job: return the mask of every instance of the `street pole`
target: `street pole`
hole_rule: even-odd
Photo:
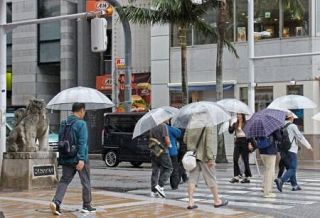
[[[6,99],[6,92],[7,94],[6,87],[6,55],[7,57],[6,50],[6,32],[3,25],[4,24],[6,23],[6,0],[0,0],[0,93],[0,146],[0,178],[1,176],[2,162],[3,156],[3,152],[6,152]]]
[[[125,38],[125,97],[125,112],[130,112],[131,110],[132,96],[132,89],[131,85],[132,85],[131,81],[132,71],[132,42],[130,25],[128,20],[124,20],[120,19],[122,24]],[[121,7],[120,3],[116,0],[108,0],[109,3],[115,8],[117,8]]]
[[[249,64],[248,68],[249,74],[248,96],[248,102],[249,106],[254,113],[255,109],[255,94],[254,65],[254,0],[248,0],[248,48]]]

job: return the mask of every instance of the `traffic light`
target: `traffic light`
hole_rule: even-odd
[[[108,38],[107,37],[107,22],[105,18],[95,18],[91,20],[91,48],[92,52],[101,52],[106,51],[107,47]]]

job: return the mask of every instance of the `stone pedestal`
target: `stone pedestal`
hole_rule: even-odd
[[[58,180],[57,163],[57,154],[53,152],[8,152],[3,154],[3,160],[1,178],[1,189],[26,189],[49,188],[53,187],[57,184]]]

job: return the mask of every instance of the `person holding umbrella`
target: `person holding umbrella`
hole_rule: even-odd
[[[212,127],[205,127],[199,128],[187,128],[184,137],[184,141],[187,145],[189,150],[195,151],[197,160],[196,164],[196,168],[190,171],[188,188],[189,204],[187,209],[195,209],[198,207],[195,203],[193,198],[193,194],[196,186],[199,180],[200,172],[201,172],[206,184],[210,190],[213,195],[214,201],[214,207],[220,207],[224,206],[228,204],[228,200],[223,200],[219,197],[218,188],[215,169],[213,145],[213,136],[214,132]],[[190,127],[192,127],[194,123],[204,123],[208,122],[206,113],[199,113],[193,115],[189,123]]]
[[[310,144],[299,130],[297,126],[293,123],[294,119],[294,114],[291,112],[287,112],[286,117],[286,123],[291,123],[291,124],[287,126],[287,129],[289,136],[290,141],[292,142],[289,150],[285,157],[284,162],[287,163],[288,168],[287,171],[283,174],[281,178],[279,178],[275,179],[275,182],[279,191],[282,192],[283,183],[289,180],[292,186],[292,191],[298,191],[302,188],[298,185],[296,176],[296,172],[298,164],[298,160],[297,155],[299,148],[298,150],[297,140],[302,144],[309,150],[312,151],[312,148]]]
[[[241,175],[239,164],[240,155],[244,163],[245,171],[245,178],[241,180],[241,183],[250,183],[249,177],[253,177],[252,176],[249,164],[249,153],[253,151],[254,147],[253,146],[254,144],[252,139],[247,139],[247,138],[243,130],[246,124],[245,114],[239,113],[237,113],[237,120],[234,124],[229,126],[229,132],[230,134],[234,133],[235,135],[235,141],[233,157],[234,169],[234,176],[230,181],[230,183],[234,183],[239,182]]]

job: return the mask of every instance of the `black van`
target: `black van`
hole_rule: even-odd
[[[135,167],[139,167],[143,163],[147,162],[151,162],[150,157],[150,152],[148,148],[149,135],[150,134],[146,133],[134,139],[132,139],[134,127],[137,122],[145,113],[106,113],[104,116],[104,128],[102,132],[102,158],[105,163],[108,167],[115,167],[122,161],[129,162]]]

